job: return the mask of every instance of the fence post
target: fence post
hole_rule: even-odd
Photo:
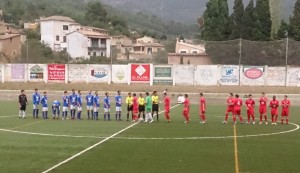
[[[241,86],[241,67],[242,53],[242,38],[240,38],[239,41],[239,86]]]
[[[285,80],[286,80],[285,84],[286,84],[285,86],[287,87],[287,83],[288,73],[288,58],[289,44],[289,39],[287,36],[286,41],[286,51],[285,60],[286,72],[286,76]]]

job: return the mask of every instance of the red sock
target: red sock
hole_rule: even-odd
[[[274,116],[274,115],[272,115],[272,120],[271,118],[272,122],[273,124],[275,119]]]
[[[227,123],[228,119],[228,114],[226,114],[225,116],[225,120]]]
[[[265,114],[265,120],[267,123],[267,116]]]
[[[207,115],[203,114],[203,121],[206,121],[206,116]]]
[[[289,119],[287,117],[286,119],[286,124],[290,123],[289,122]]]
[[[236,122],[236,115],[233,115],[233,121]]]
[[[252,120],[255,121],[255,119],[254,115],[250,115],[252,116]]]
[[[250,115],[248,113],[248,122],[250,122]]]
[[[243,121],[243,119],[241,115],[239,115],[239,118],[242,123]]]
[[[260,115],[260,122],[262,122],[262,115]]]

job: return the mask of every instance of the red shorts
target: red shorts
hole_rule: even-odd
[[[182,115],[183,113],[183,116],[188,116],[189,112],[190,111],[183,111]]]
[[[165,108],[165,113],[170,113],[170,108]]]
[[[234,110],[234,114],[237,115],[241,115],[241,110],[240,109],[238,110]]]
[[[254,110],[252,109],[248,109],[247,111],[247,115],[254,115]]]
[[[276,109],[271,109],[271,115],[278,115],[278,110]]]
[[[227,107],[226,113],[231,113],[229,112],[234,113],[234,107]]]
[[[259,113],[262,114],[266,114],[267,112],[267,111],[266,107],[260,107],[259,109]]]
[[[284,110],[283,108],[282,112],[282,116],[289,116],[289,110]]]

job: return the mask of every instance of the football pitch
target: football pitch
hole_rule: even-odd
[[[199,125],[198,106],[192,104],[190,116],[192,121],[188,124],[183,124],[184,120],[181,114],[183,105],[174,106],[171,110],[172,123],[165,123],[164,114],[160,114],[160,122],[146,123],[135,123],[124,121],[127,112],[122,113],[123,121],[103,121],[103,114],[99,121],[86,120],[86,114],[83,110],[84,120],[44,120],[40,119],[36,120],[32,119],[31,106],[28,106],[26,119],[17,119],[17,102],[1,101],[0,105],[0,173],[37,173],[41,172],[66,173],[82,172],[87,173],[170,173],[176,172],[197,173],[201,172],[210,173],[254,172],[259,173],[279,173],[300,172],[299,162],[300,150],[300,136],[298,123],[300,122],[299,107],[291,107],[290,125],[266,125],[238,124],[233,126],[231,116],[228,124],[223,124],[225,105],[207,105],[207,124]],[[114,109],[111,116],[114,117]],[[255,121],[258,122],[258,114]],[[243,115],[244,121],[247,116]]]

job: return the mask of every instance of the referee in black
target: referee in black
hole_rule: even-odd
[[[157,91],[154,91],[152,97],[152,116],[153,118],[156,114],[157,120],[158,122],[159,120],[159,112],[158,114],[159,108],[159,99],[157,95]]]
[[[19,96],[19,109],[20,107],[19,114],[19,118],[21,118],[25,119],[26,117],[25,113],[27,104],[28,104],[27,98],[24,90],[21,90],[21,94]]]

